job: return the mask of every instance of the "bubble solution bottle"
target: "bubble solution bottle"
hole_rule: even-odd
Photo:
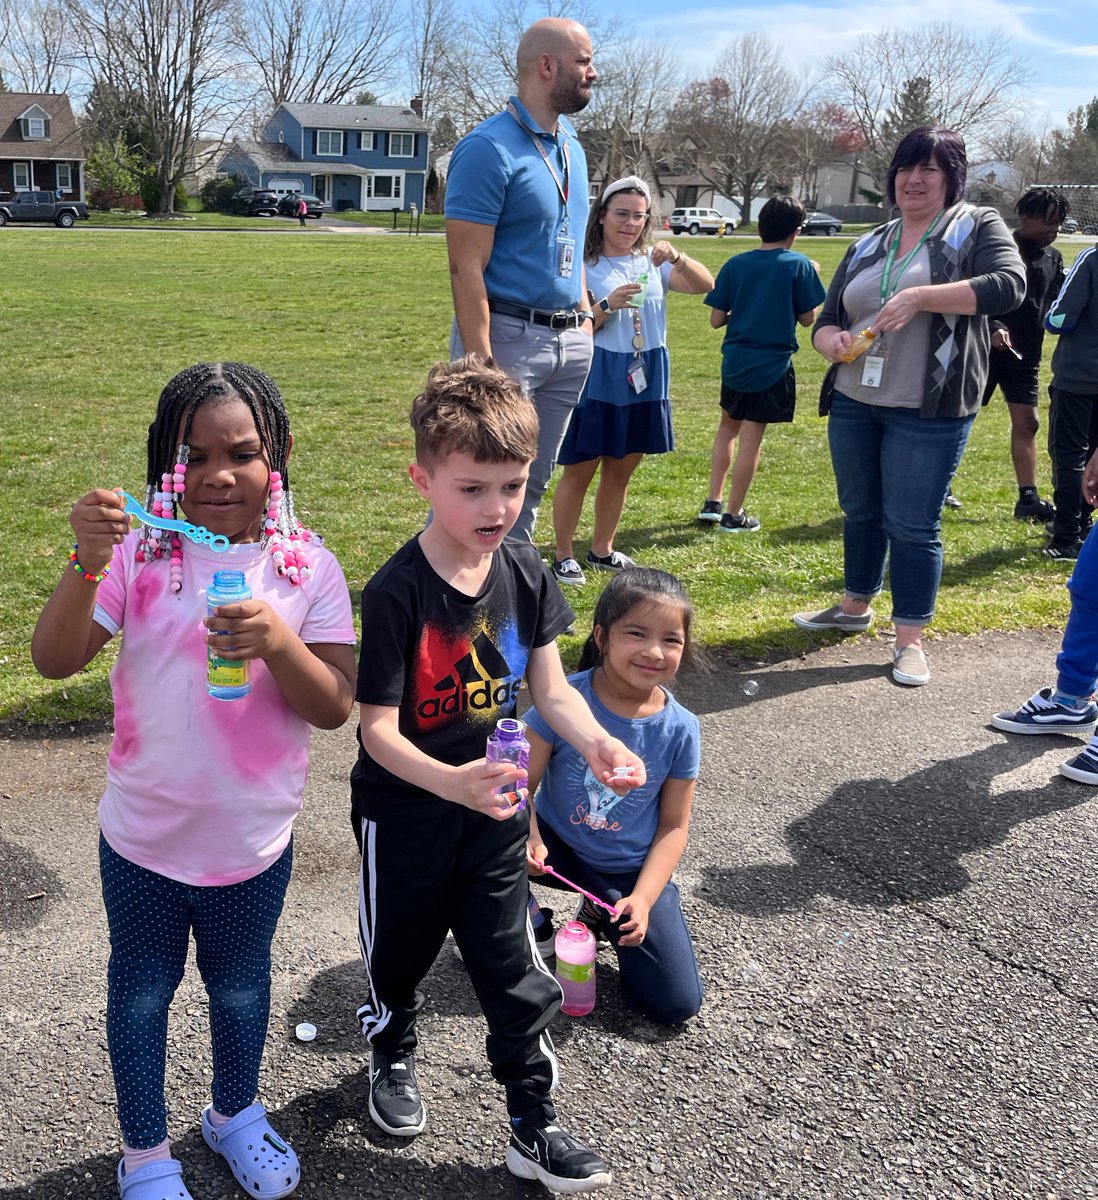
[[[247,660],[233,661],[220,658],[212,647],[208,647],[207,692],[214,699],[228,701],[241,698],[250,692],[249,664]],[[208,615],[212,617],[219,606],[250,599],[252,594],[242,571],[224,570],[215,572],[207,593]]]
[[[850,363],[854,361],[867,351],[877,336],[871,329],[865,328],[852,337],[851,344],[844,353],[839,356],[841,361],[845,363]]]
[[[509,798],[501,807],[509,807],[512,798],[519,789],[528,789],[528,770],[530,745],[525,736],[525,723],[513,718],[501,718],[487,740],[485,757],[488,762],[510,762],[518,767],[521,775],[512,783],[506,784],[496,789],[496,793]],[[519,811],[526,806],[527,798],[524,794],[519,800],[518,807]]]
[[[564,995],[561,1011],[570,1016],[578,1017],[586,1015],[594,1009],[596,994],[596,976],[595,972],[596,942],[593,932],[583,923],[578,921],[569,921],[557,932],[555,940],[556,962],[556,977]]]

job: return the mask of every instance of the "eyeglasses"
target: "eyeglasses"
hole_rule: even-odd
[[[649,217],[647,212],[638,213],[633,211],[618,208],[608,210],[610,215],[622,223],[629,222],[643,223]]]

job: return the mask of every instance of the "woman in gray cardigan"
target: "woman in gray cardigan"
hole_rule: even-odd
[[[812,335],[814,348],[833,364],[824,380],[819,412],[829,416],[829,443],[843,517],[844,595],[841,602],[821,612],[795,614],[794,621],[803,628],[863,631],[873,623],[872,600],[883,588],[886,559],[889,563],[895,642],[892,672],[897,683],[919,687],[931,678],[921,642],[922,629],[933,615],[942,564],[940,510],[979,409],[986,380],[989,345],[988,318],[1016,309],[1025,293],[1025,271],[1013,239],[998,213],[961,202],[967,170],[963,138],[940,126],[924,126],[906,135],[897,148],[887,175],[887,198],[901,216],[855,241],[838,267]],[[868,340],[869,349],[849,362],[853,351]]]

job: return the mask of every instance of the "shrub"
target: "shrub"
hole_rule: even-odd
[[[207,180],[199,193],[204,211],[227,213],[231,211],[231,199],[235,192],[243,186],[236,177],[221,177]]]
[[[149,213],[155,213],[159,211],[160,196],[159,185],[155,174],[150,174],[143,177],[141,183],[141,194],[145,211]],[[176,188],[171,211],[184,213],[188,211],[188,197],[184,187],[181,182]]]

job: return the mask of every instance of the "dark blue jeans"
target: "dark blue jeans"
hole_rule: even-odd
[[[100,836],[101,885],[112,943],[108,969],[107,1036],[118,1101],[119,1120],[125,1144],[134,1149],[150,1149],[168,1136],[164,1091],[168,1008],[184,972],[191,931],[195,939],[197,963],[209,997],[214,1076],[212,1094],[214,1109],[232,1117],[254,1102],[269,1013],[270,991],[270,949],[291,873],[292,844],[272,866],[254,878],[229,886],[197,887],[166,878],[118,855]]]
[[[648,928],[644,941],[638,946],[624,947],[619,944],[618,925],[607,920],[605,930],[618,956],[620,982],[624,998],[629,1006],[656,1023],[678,1024],[695,1015],[701,1007],[703,990],[695,954],[681,905],[677,886],[673,881],[668,883],[650,911]],[[548,851],[547,861],[568,878],[613,904],[633,891],[639,872],[609,873],[596,870],[577,856],[553,830],[541,821],[539,831]],[[551,887],[557,885],[551,876],[541,876],[537,881]]]
[[[916,410],[866,405],[835,391],[830,412],[828,436],[840,507],[843,513],[844,589],[851,599],[870,601],[882,590],[886,560],[889,564],[893,622],[922,626],[933,616],[942,567],[941,510],[947,491],[965,449],[974,418],[921,418]]]
[[[1089,696],[1098,686],[1098,541],[1092,532],[1085,540],[1067,585],[1071,596],[1071,607],[1061,646],[1056,662],[1058,673],[1057,685],[1062,692],[1074,696]]]

